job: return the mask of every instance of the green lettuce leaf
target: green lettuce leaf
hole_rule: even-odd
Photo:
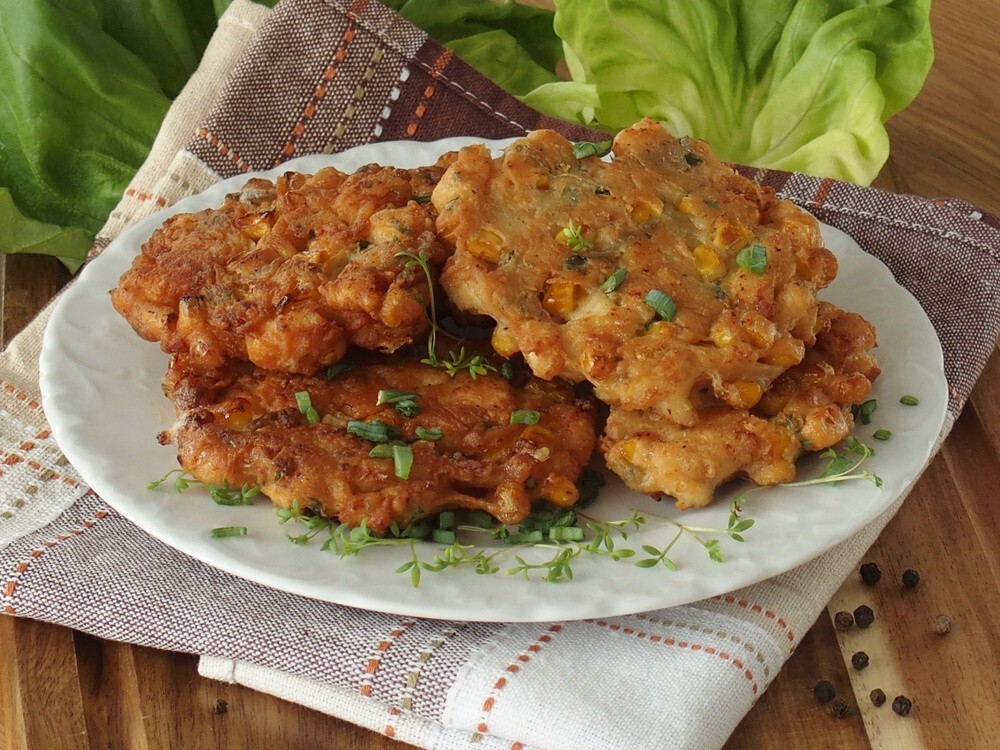
[[[596,125],[612,130],[623,129],[644,115],[661,120],[673,133],[704,138],[723,159],[746,164],[794,170],[869,184],[888,158],[889,143],[883,122],[911,102],[922,86],[933,59],[928,0],[692,0],[682,3],[663,3],[656,0],[606,0],[595,4],[558,0],[554,26],[564,43],[566,59],[574,81],[594,84],[601,99],[594,116]]]
[[[0,247],[7,253],[25,253],[53,255],[59,258],[72,273],[82,265],[91,246],[92,236],[84,229],[77,227],[65,228],[37,221],[23,215],[16,206],[7,188],[0,188]]]

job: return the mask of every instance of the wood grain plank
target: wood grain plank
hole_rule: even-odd
[[[10,340],[32,320],[42,308],[70,278],[70,274],[58,260],[50,256],[0,254],[0,319],[0,349],[6,347]]]
[[[6,667],[0,672],[0,717],[4,718],[3,747],[21,750],[90,750],[84,707],[77,676],[72,631],[46,623],[0,615],[0,641],[8,655]]]
[[[131,646],[123,643],[107,641],[77,631],[74,636],[78,668],[78,677],[84,702],[89,737],[93,748],[128,748],[132,750],[148,750],[151,746],[146,742],[145,721],[141,710],[140,689],[135,673]]]
[[[777,677],[736,729],[723,750],[757,750],[768,747],[776,747],[775,738],[781,738],[780,746],[789,750],[810,750],[821,747],[838,748],[864,748],[868,746],[864,726],[856,708],[845,718],[834,717],[829,705],[820,704],[813,696],[813,686],[821,680],[831,680],[841,697],[851,698],[849,677],[838,650],[829,646],[837,641],[828,618],[820,617],[803,638]]]

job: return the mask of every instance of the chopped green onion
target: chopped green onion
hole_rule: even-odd
[[[572,152],[575,159],[582,159],[591,156],[603,156],[610,152],[613,143],[610,139],[606,141],[596,142],[581,141],[572,143]]]
[[[353,369],[355,365],[352,361],[343,359],[330,365],[326,371],[326,379],[331,380],[342,374],[347,372]]]
[[[406,445],[391,444],[394,466],[394,474],[399,478],[405,480],[409,478],[410,473],[413,462],[413,455],[412,448]]]
[[[369,453],[369,457],[386,459],[393,458],[392,446],[387,443],[381,443],[374,446]]]
[[[766,247],[758,243],[753,244],[744,248],[737,253],[736,260],[737,265],[755,274],[763,274],[767,265]]]
[[[643,300],[646,305],[650,307],[665,321],[672,321],[677,312],[677,306],[673,299],[667,294],[657,289],[652,289]]]
[[[530,544],[539,543],[543,541],[544,536],[542,532],[538,530],[531,530],[529,531],[518,532],[509,536],[507,541],[512,544]]]
[[[533,425],[538,423],[540,419],[540,412],[533,410],[516,410],[510,414],[510,425],[519,424]]]
[[[431,533],[432,539],[435,543],[444,544],[453,544],[456,539],[456,535],[453,530],[443,529],[437,528],[439,529],[433,529]]]
[[[431,194],[425,195],[412,195],[411,200],[417,203],[427,203],[431,201]]]
[[[415,428],[416,437],[422,440],[433,441],[439,440],[443,437],[443,433],[440,428],[435,427],[431,428],[426,428],[419,426]]]
[[[452,511],[442,511],[438,517],[438,528],[443,529],[453,529],[455,525],[455,513]]]
[[[306,417],[308,424],[314,424],[319,421],[320,417],[316,409],[312,405],[310,395],[308,391],[301,391],[294,394],[299,411]]]
[[[602,283],[599,288],[605,293],[609,294],[617,290],[622,285],[627,275],[627,269],[624,267],[618,269],[606,279]]]
[[[494,517],[488,513],[484,511],[474,509],[466,512],[465,516],[465,520],[468,525],[484,529],[490,529],[494,524]]]
[[[375,419],[370,422],[366,422],[358,420],[350,420],[346,429],[347,433],[374,443],[387,443],[391,440],[397,440],[402,439],[402,434],[398,429],[379,420]]]
[[[420,397],[420,394],[403,390],[391,389],[383,389],[378,392],[376,405],[395,404],[404,401],[412,401]]]
[[[509,361],[504,361],[504,363],[502,364],[500,372],[501,376],[507,380],[511,380],[514,375],[514,371],[513,364]]]
[[[900,403],[904,405],[910,406],[914,406],[918,405],[919,401],[915,396],[909,395],[905,395],[900,398]]]
[[[704,203],[708,206],[712,208],[718,208],[720,204],[717,200],[711,199],[704,199]]]
[[[891,431],[884,429],[878,429],[873,434],[873,438],[878,440],[885,441],[889,440],[891,436]]]
[[[579,541],[583,539],[584,535],[584,530],[576,526],[552,526],[547,533],[551,541]]]
[[[396,403],[394,407],[397,412],[404,416],[411,417],[416,416],[419,412],[419,408],[417,402],[414,400],[404,400]]]
[[[243,526],[230,526],[228,527],[221,527],[213,528],[210,533],[212,538],[243,537],[247,535],[247,527]]]
[[[861,404],[858,408],[858,415],[862,424],[870,424],[872,415],[877,409],[877,399],[869,399]]]

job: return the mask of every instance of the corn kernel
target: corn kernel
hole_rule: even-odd
[[[537,446],[542,445],[548,442],[555,442],[553,433],[548,429],[537,424],[528,426],[520,433],[519,440],[526,440]]]
[[[565,477],[559,476],[548,476],[540,488],[540,496],[558,507],[571,507],[579,498],[579,491],[573,483]]]
[[[773,389],[766,392],[759,401],[756,406],[756,412],[765,417],[775,416],[785,408],[790,400],[790,396],[786,394],[775,392]]]
[[[551,183],[550,177],[546,174],[540,174],[536,176],[535,187],[540,190],[546,190],[550,187]]]
[[[634,220],[640,223],[654,219],[661,215],[663,208],[663,202],[656,198],[651,199],[644,199],[638,203],[633,208],[633,216]]]
[[[713,326],[710,333],[710,338],[717,347],[725,347],[731,345],[735,339],[732,330],[726,326]]]
[[[759,349],[768,349],[774,341],[776,334],[776,329],[773,323],[765,317],[755,313],[749,312],[741,315],[740,324],[744,334],[744,338]]]
[[[519,351],[518,343],[512,332],[507,328],[498,325],[494,330],[491,339],[491,343],[494,350],[503,357],[510,357]]]
[[[732,389],[735,393],[737,403],[732,405],[742,408],[750,408],[757,404],[763,394],[763,390],[759,383],[752,381],[738,381],[732,384]]]
[[[742,247],[749,243],[753,238],[752,232],[741,224],[732,222],[727,220],[721,220],[717,223],[713,241],[717,247],[728,249],[738,245]]]
[[[696,208],[696,203],[694,198],[689,195],[685,195],[676,203],[675,207],[678,212],[685,214],[691,214],[695,212]]]
[[[498,263],[502,253],[502,240],[500,236],[494,232],[487,230],[481,230],[473,235],[467,240],[466,247],[467,252],[477,258],[494,264]]]
[[[543,308],[553,317],[564,322],[576,308],[578,299],[578,287],[576,283],[557,279],[548,283],[546,287],[546,292],[542,304]]]
[[[776,342],[769,353],[762,361],[766,364],[785,368],[797,365],[802,359],[804,355],[804,345],[796,339],[786,337]]]
[[[725,274],[726,269],[719,258],[717,253],[710,247],[704,245],[700,245],[694,248],[693,253],[696,267],[700,274],[707,280],[711,281],[721,279]]]

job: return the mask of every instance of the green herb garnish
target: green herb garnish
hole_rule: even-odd
[[[575,225],[571,218],[566,226],[561,230],[559,235],[572,252],[577,253],[593,248],[593,244],[584,237],[582,227]]]
[[[873,434],[873,438],[882,441],[888,441],[891,437],[892,434],[891,431],[884,429],[878,429]]]
[[[221,527],[213,528],[210,533],[212,538],[244,537],[247,533],[247,527],[243,526],[229,526],[227,527]]]
[[[394,389],[384,389],[379,391],[377,399],[376,405],[392,404],[399,413],[408,417],[416,416],[419,410],[416,400],[421,395],[413,392]]]
[[[909,406],[915,406],[919,404],[917,397],[908,394],[903,396],[899,400],[901,404]]]
[[[755,243],[740,250],[736,256],[736,262],[738,266],[758,275],[763,274],[766,269],[767,261],[766,247],[758,243]]]
[[[602,292],[609,294],[617,290],[623,283],[627,275],[627,268],[623,267],[618,269],[606,279],[602,283],[599,287]]]
[[[673,320],[677,312],[677,306],[673,299],[667,294],[657,289],[652,289],[646,296],[643,301],[647,306],[652,308],[663,320],[668,322]]]
[[[368,422],[357,420],[350,420],[346,429],[347,433],[371,442],[378,443],[387,443],[393,440],[402,440],[402,434],[398,429],[377,419]]]
[[[541,416],[540,412],[533,410],[516,410],[510,414],[510,424],[513,425],[518,424],[533,425],[538,423]]]
[[[294,394],[299,411],[306,417],[308,424],[314,424],[319,421],[320,417],[317,411],[312,405],[310,395],[308,391],[301,391]]]
[[[574,158],[581,159],[592,156],[597,156],[602,157],[610,152],[613,144],[612,140],[597,142],[590,142],[582,141],[572,143],[572,151]]]
[[[433,442],[439,440],[443,437],[443,433],[440,428],[435,427],[429,428],[419,426],[415,428],[416,437],[422,440],[432,441]]]

